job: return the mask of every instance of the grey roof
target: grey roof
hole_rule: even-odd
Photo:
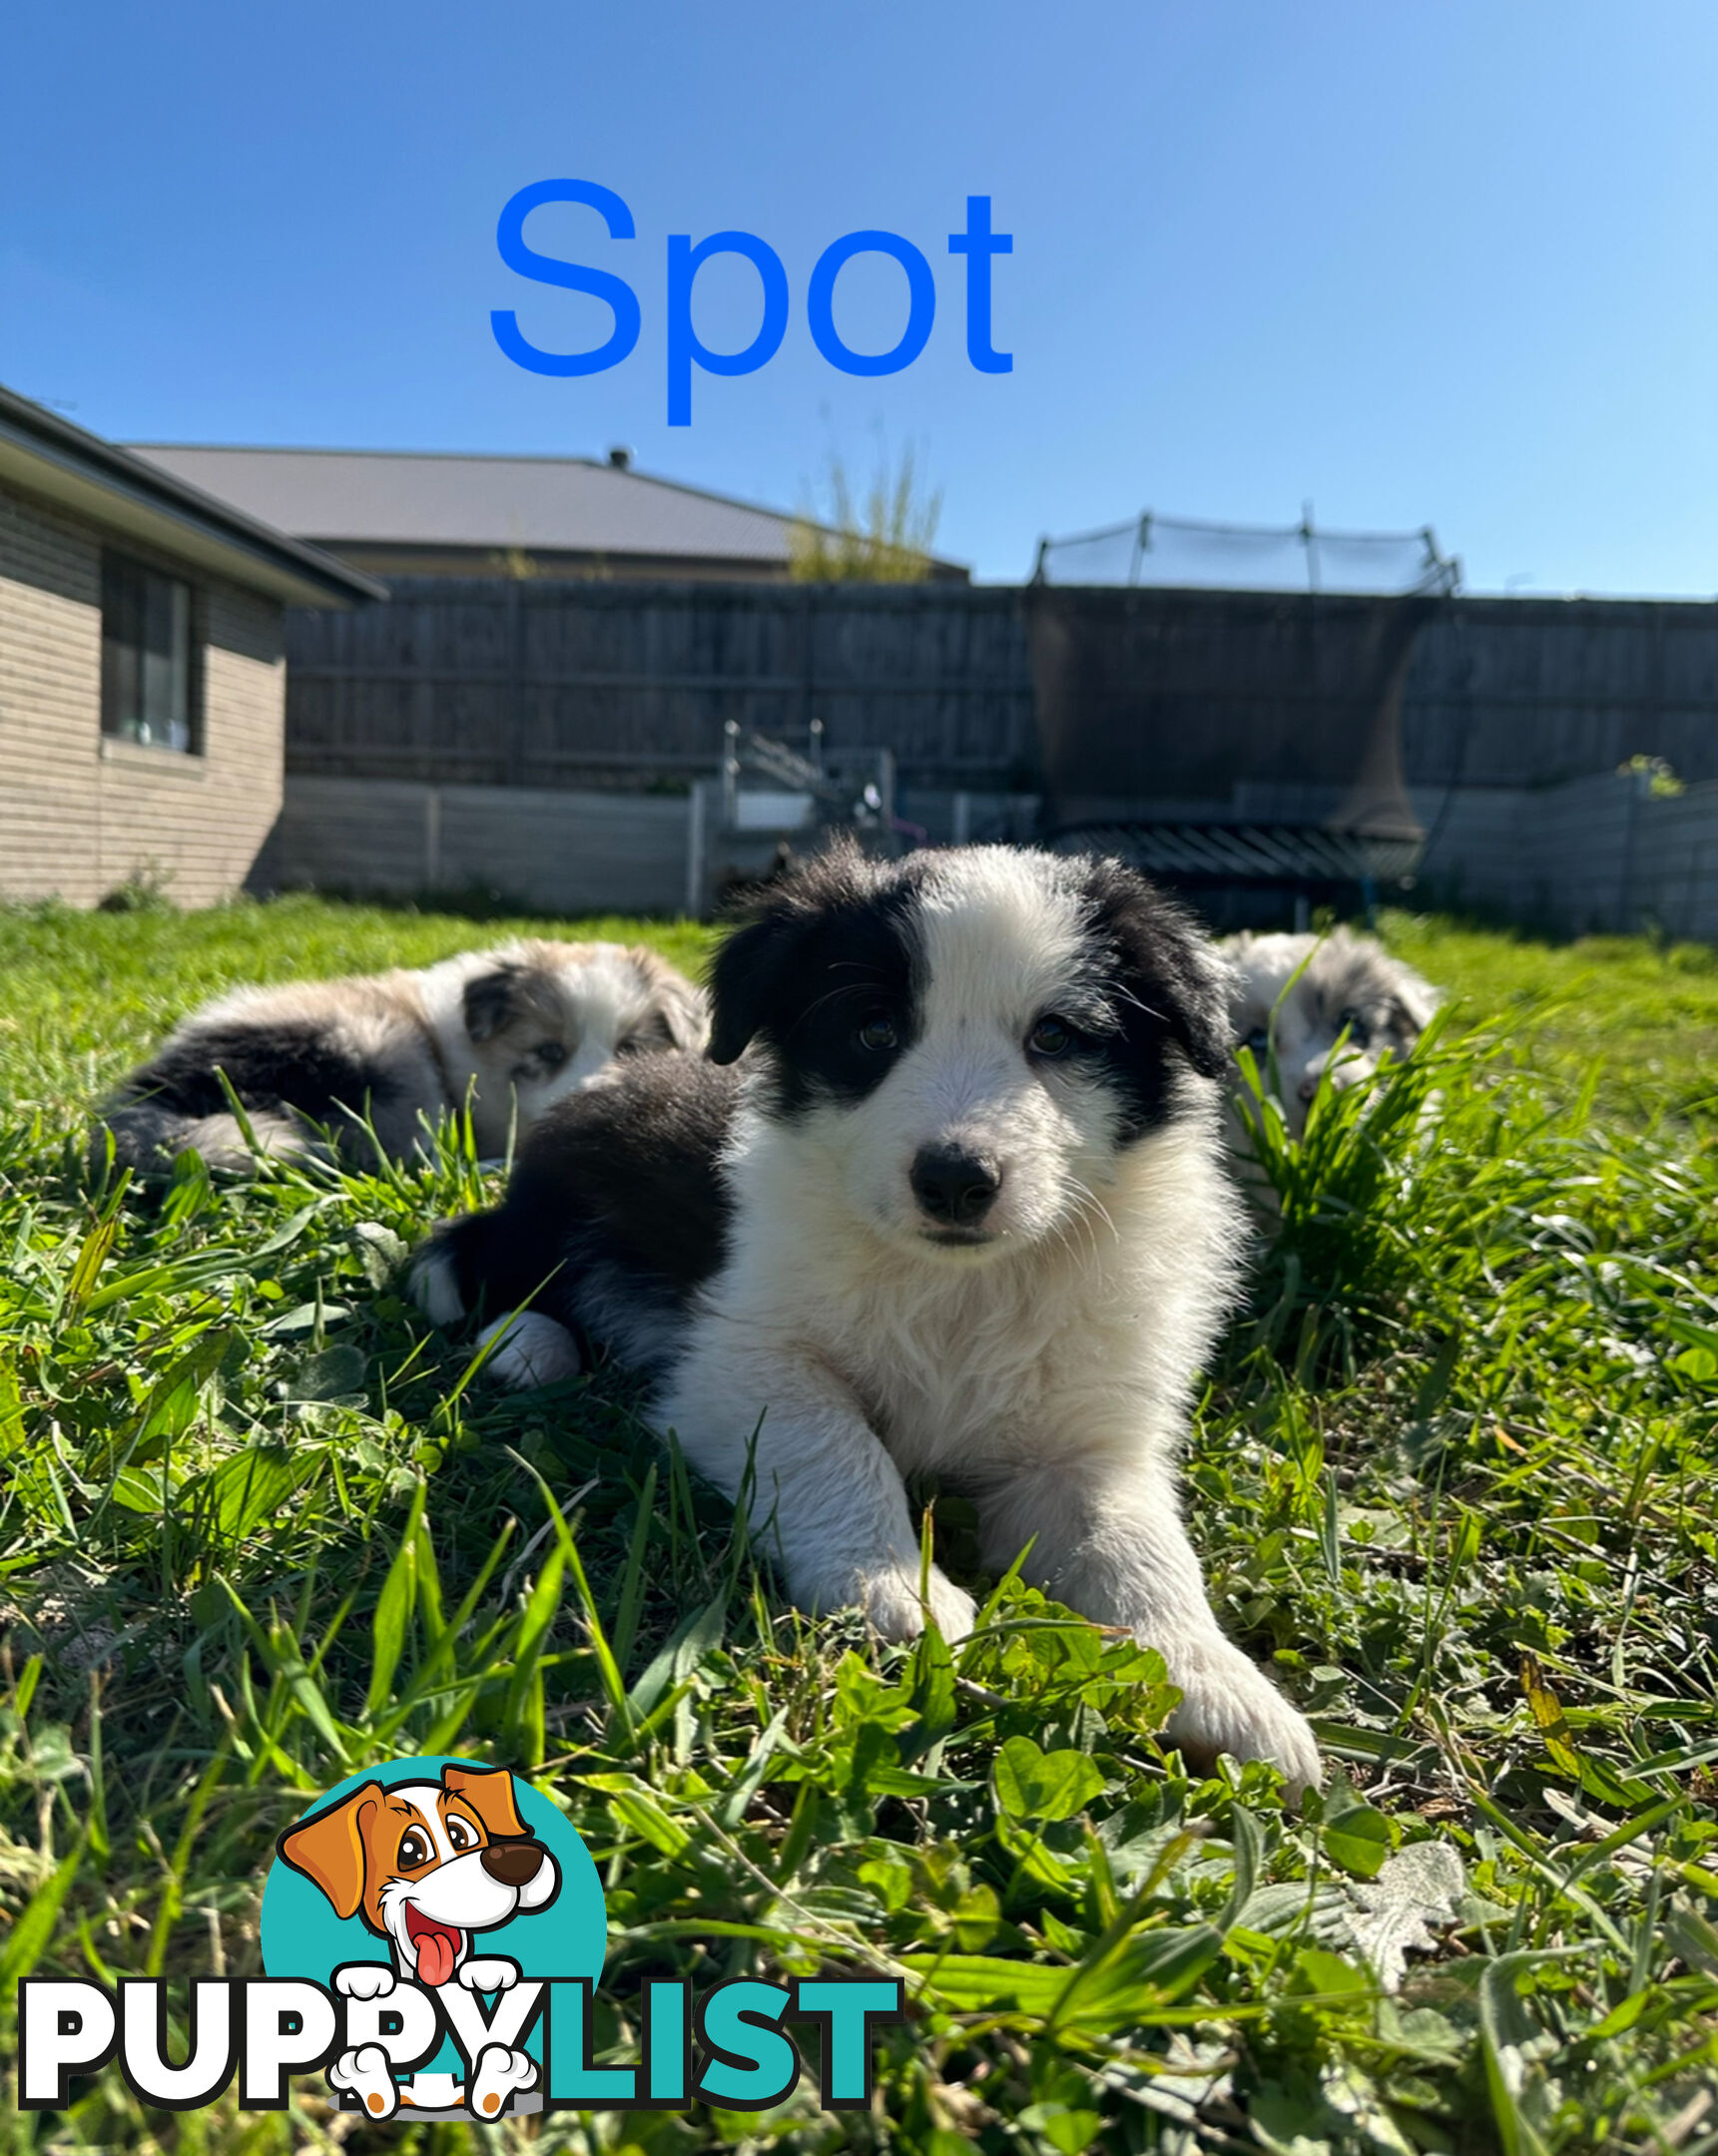
[[[586,458],[247,447],[138,443],[136,452],[156,465],[296,533],[331,546],[356,543],[554,551],[571,553],[781,563],[787,560],[794,517]]]
[[[0,385],[0,481],[9,480],[109,529],[147,540],[238,582],[294,604],[340,605],[387,596],[384,586],[259,519],[256,514],[201,490],[192,475],[171,473]]]

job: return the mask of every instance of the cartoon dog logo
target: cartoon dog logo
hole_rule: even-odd
[[[443,2014],[456,2029],[471,2022],[457,1993],[505,1993],[520,1982],[520,1965],[504,1956],[474,1952],[478,1934],[549,1906],[562,1884],[555,1859],[521,1820],[511,1773],[447,1765],[437,1781],[370,1782],[289,1830],[279,1842],[281,1860],[312,1882],[342,1920],[355,1916],[391,1949],[391,1962],[351,1961],[333,1970],[333,1987],[351,2000],[385,2000],[411,1985],[440,1995]],[[470,2058],[470,2076],[419,2073],[397,2083],[380,2044],[357,2045],[341,2053],[327,2071],[331,2084],[350,2093],[372,2118],[391,2117],[402,2103],[420,2110],[467,2110],[472,2117],[491,2120],[535,2083],[539,2067],[526,2051],[499,2041],[483,2043]]]

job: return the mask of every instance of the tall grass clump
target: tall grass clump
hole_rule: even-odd
[[[824,514],[811,509],[797,518],[790,531],[790,574],[796,582],[913,583],[928,579],[934,567],[931,552],[941,511],[941,490],[926,492],[919,481],[913,447],[906,445],[892,474],[882,460],[861,498],[840,456],[831,456],[826,481]]]

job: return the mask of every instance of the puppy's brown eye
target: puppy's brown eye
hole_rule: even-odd
[[[1367,1049],[1371,1038],[1371,1029],[1363,1015],[1350,1006],[1339,1014],[1339,1029],[1348,1031],[1350,1047],[1360,1050]]]
[[[1075,1036],[1072,1028],[1064,1021],[1052,1014],[1040,1018],[1030,1031],[1027,1045],[1033,1054],[1046,1058],[1059,1058],[1069,1053],[1075,1044]]]
[[[402,1838],[397,1855],[397,1866],[403,1870],[412,1870],[420,1867],[429,1861],[432,1852],[426,1838],[417,1829],[410,1829]]]
[[[450,1844],[456,1851],[465,1851],[476,1846],[477,1838],[469,1824],[457,1815],[451,1815],[445,1822]]]
[[[568,1059],[568,1051],[560,1042],[546,1041],[539,1045],[535,1052],[536,1060],[545,1072],[552,1072],[562,1067]]]
[[[897,1046],[898,1037],[893,1023],[885,1016],[875,1015],[860,1023],[856,1034],[860,1047],[871,1052],[884,1052]]]

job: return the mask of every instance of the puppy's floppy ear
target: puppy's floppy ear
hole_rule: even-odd
[[[442,1785],[447,1791],[462,1798],[475,1811],[489,1836],[503,1839],[528,1837],[528,1831],[517,1810],[511,1773],[506,1770],[468,1770],[450,1766],[443,1770]]]
[[[716,1064],[732,1064],[785,1005],[796,959],[810,931],[813,918],[796,899],[790,885],[779,885],[759,895],[749,916],[726,938],[717,955],[711,975],[712,1019],[708,1055]]]
[[[703,1051],[709,1036],[709,1004],[704,993],[657,953],[646,946],[634,946],[628,954],[641,973],[655,1000],[674,1048],[695,1052]]]
[[[879,898],[902,898],[915,880],[914,861],[870,863],[855,838],[838,834],[816,855],[792,858],[751,894],[733,916],[739,922],[719,951],[712,970],[713,1016],[709,1058],[720,1064],[734,1063],[760,1032],[780,1041],[816,997],[816,984],[808,984],[807,963],[815,960],[821,938],[838,922],[850,920]]]
[[[710,1003],[705,991],[685,981],[677,984],[665,1003],[666,1015],[675,1046],[694,1053],[702,1053],[710,1038]]]
[[[1233,969],[1191,912],[1136,871],[1113,859],[1091,862],[1086,887],[1094,908],[1094,925],[1117,953],[1132,990],[1167,1026],[1194,1070],[1209,1079],[1229,1076],[1232,1066],[1231,1000],[1234,984]]]
[[[518,968],[506,962],[475,976],[465,984],[462,1000],[463,1019],[469,1038],[480,1044],[494,1038],[510,1024],[518,1012]]]
[[[278,1852],[283,1861],[307,1878],[320,1889],[342,1920],[356,1913],[362,1900],[365,1876],[365,1854],[362,1836],[363,1813],[383,1800],[380,1785],[368,1783],[332,1809],[315,1815],[280,1837]]]
[[[1391,1023],[1411,1042],[1416,1041],[1434,1016],[1441,1003],[1440,991],[1406,967],[1401,969],[1392,987],[1391,1004]]]

